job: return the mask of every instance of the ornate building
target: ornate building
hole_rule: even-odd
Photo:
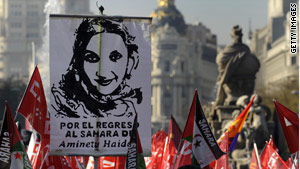
[[[43,45],[43,37],[46,33],[46,29],[44,26],[46,18],[44,11],[47,0],[0,0],[0,80],[8,78],[12,78],[24,80],[26,83],[32,74],[33,67],[32,63],[34,59],[33,54]],[[90,14],[89,7],[89,0],[56,0],[56,2],[53,1],[51,5],[58,5],[61,10],[61,13],[68,14]]]
[[[62,9],[61,13],[66,14],[91,14],[89,7],[89,0],[61,0],[62,8]]]
[[[264,28],[254,31],[251,42],[251,50],[257,57],[260,61],[261,65],[261,68],[257,76],[256,86],[261,87],[270,88],[276,84],[286,80],[291,81],[298,81],[299,73],[299,54],[298,52],[294,54],[290,52],[290,21],[291,23],[290,14],[290,4],[298,2],[295,0],[288,1],[282,0],[269,0],[268,7],[268,24]],[[298,40],[297,38],[297,44],[299,45]],[[299,26],[297,20],[297,27]],[[298,47],[297,51],[300,49]]]
[[[32,72],[30,68],[32,60],[32,43],[36,44],[36,48],[40,47],[42,43],[43,26],[45,21],[45,15],[43,11],[45,6],[46,0],[0,0],[0,79],[11,78],[21,79],[22,80],[27,81]]]
[[[152,29],[152,74],[151,72],[152,79],[151,83],[152,87],[152,128],[154,132],[161,129],[167,130],[170,115],[173,115],[181,128],[184,127],[195,89],[198,89],[199,96],[202,103],[207,103],[213,100],[215,96],[213,92],[217,76],[217,67],[215,62],[215,58],[217,53],[216,36],[211,33],[209,29],[199,23],[195,25],[186,24],[182,15],[177,9],[173,0],[158,0],[159,5],[157,9],[151,14],[153,18]]]

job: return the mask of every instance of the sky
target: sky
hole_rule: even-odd
[[[263,28],[267,24],[268,6],[268,0],[175,0],[175,5],[184,17],[186,23],[191,24],[201,23],[211,30],[212,33],[217,35],[217,41],[218,45],[222,45],[230,43],[232,40],[230,36],[230,33],[233,26],[238,24],[243,28],[244,38],[244,42],[250,26],[252,30]],[[158,6],[158,0],[90,0],[90,5],[91,9],[94,13],[98,13],[97,4],[98,6],[102,5],[105,9],[103,14],[110,15],[135,16],[149,17],[152,11],[154,11]]]

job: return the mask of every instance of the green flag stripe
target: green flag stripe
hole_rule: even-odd
[[[20,140],[19,142],[18,142],[14,145],[13,146],[11,149],[11,152],[19,151],[24,152],[24,148],[22,143],[21,142]]]

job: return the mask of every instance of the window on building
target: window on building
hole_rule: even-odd
[[[6,35],[6,33],[4,25],[1,25],[0,23],[0,36],[5,37]]]
[[[185,98],[187,95],[186,91],[186,87],[184,86],[182,86],[181,95],[181,97]]]
[[[158,49],[162,49],[173,50],[177,49],[177,44],[161,44],[157,46]]]
[[[38,38],[39,36],[39,34],[37,33],[27,33],[26,36],[26,38]]]
[[[171,98],[172,96],[171,92],[171,88],[168,84],[164,89],[163,92],[163,96],[166,98]]]
[[[170,61],[165,61],[165,68],[164,66],[165,72],[169,72],[170,70]]]
[[[38,11],[34,10],[31,10],[27,11],[27,16],[31,17],[35,17],[38,16],[39,12],[38,14]]]
[[[20,22],[13,22],[10,24],[11,28],[21,28],[22,27],[22,23]]]
[[[10,37],[15,38],[22,38],[22,33],[20,32],[10,32]]]
[[[297,64],[297,60],[296,56],[291,56],[291,65],[296,65]]]
[[[26,27],[30,29],[38,29],[39,28],[39,24],[37,23],[27,23]]]
[[[17,10],[13,10],[10,12],[11,16],[22,16],[22,12]]]
[[[27,7],[29,9],[37,9],[38,7],[38,5],[36,4],[28,4]]]
[[[181,72],[184,72],[184,61],[181,61],[180,68],[181,68]]]

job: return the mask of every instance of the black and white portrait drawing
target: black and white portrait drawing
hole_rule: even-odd
[[[97,117],[116,116],[121,117],[125,116],[130,117],[136,113],[135,104],[140,104],[143,100],[143,94],[140,88],[133,88],[126,83],[131,79],[131,73],[136,70],[139,65],[139,48],[135,41],[135,36],[129,33],[127,27],[123,25],[120,21],[114,20],[94,18],[93,19],[85,18],[75,32],[76,37],[73,47],[73,55],[66,71],[61,77],[59,84],[53,84],[51,88],[51,92],[55,99],[55,103],[51,104],[59,116],[64,116],[77,118],[82,117],[93,116]],[[77,112],[81,109],[85,113],[81,115]],[[100,42],[105,39],[105,43]]]
[[[150,154],[151,150],[151,41],[149,28],[151,23],[151,19],[146,19],[119,17],[114,17],[50,15],[50,102],[49,106],[50,118],[50,153],[56,155],[125,155],[127,152],[127,146],[132,128],[135,115],[138,114],[138,122],[144,124],[139,126],[139,135],[143,144],[143,152]]]

